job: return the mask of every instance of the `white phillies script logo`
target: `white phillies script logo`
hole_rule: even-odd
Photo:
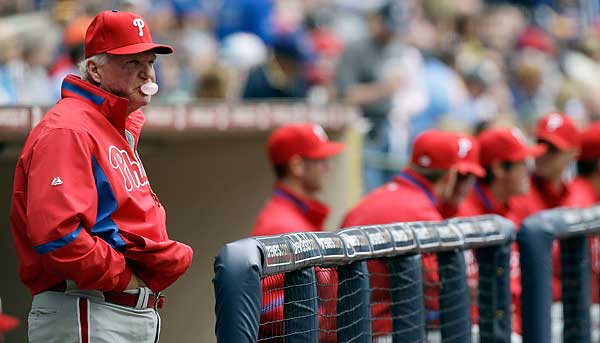
[[[134,187],[139,188],[148,184],[148,179],[145,171],[136,152],[133,160],[132,160],[126,150],[122,150],[112,145],[109,148],[109,160],[112,167],[120,171],[123,177],[125,189],[130,192]]]
[[[139,32],[138,34],[141,38],[144,34],[143,29],[145,25],[144,21],[142,19],[138,18],[137,18],[133,20],[133,26],[138,28]]]
[[[458,157],[461,158],[465,158],[471,149],[472,145],[471,141],[467,138],[460,138],[458,142],[459,149],[458,152]]]

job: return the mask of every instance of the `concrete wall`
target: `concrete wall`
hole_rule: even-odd
[[[140,153],[154,189],[167,209],[168,229],[172,238],[189,244],[194,248],[195,254],[191,270],[166,292],[167,298],[166,306],[161,312],[163,320],[162,342],[214,342],[214,293],[212,283],[214,258],[219,248],[227,242],[242,238],[249,232],[256,214],[270,194],[273,179],[264,150],[267,132],[244,132],[232,133],[224,132],[181,136],[152,134],[143,136]],[[13,153],[0,158],[0,248],[0,269],[2,273],[0,288],[5,312],[19,317],[23,322],[19,329],[7,336],[7,342],[26,342],[26,320],[31,298],[26,289],[20,282],[17,275],[17,262],[10,234],[8,216],[14,168],[17,156]],[[332,138],[346,141],[349,145],[347,150],[333,160],[328,189],[322,194],[322,199],[331,204],[333,211],[327,223],[327,229],[336,229],[344,212],[359,196],[358,142],[355,132],[349,131],[330,133]]]

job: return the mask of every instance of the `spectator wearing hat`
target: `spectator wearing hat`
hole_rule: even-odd
[[[277,180],[271,197],[259,214],[251,232],[251,236],[271,235],[296,232],[322,231],[330,208],[316,199],[316,195],[323,187],[324,178],[329,169],[329,159],[341,152],[344,146],[340,143],[330,142],[321,126],[310,123],[285,125],[275,130],[270,137],[267,144],[268,154]],[[263,308],[271,309],[261,316],[259,338],[283,336],[283,277],[263,281],[263,292],[269,296],[263,297]],[[337,342],[335,331],[335,301],[333,302],[320,302],[320,327],[329,330],[330,333],[320,332],[320,342]],[[319,284],[334,284],[335,277],[325,269],[316,268]],[[318,287],[318,295],[323,299],[334,299],[336,294],[329,294],[331,287]],[[281,339],[268,342],[283,342]]]
[[[480,147],[480,161],[486,172],[485,177],[478,179],[468,197],[461,205],[458,212],[458,216],[473,216],[487,214],[496,214],[506,217],[511,218],[509,201],[512,197],[529,193],[530,182],[528,162],[544,153],[546,148],[542,145],[528,146],[522,132],[516,128],[510,129],[486,129],[477,136]],[[511,267],[511,291],[513,302],[516,306],[513,316],[513,332],[521,334],[520,307],[520,299],[521,289],[518,251],[514,245]],[[478,280],[477,275],[477,267],[471,254],[466,260],[473,261],[469,266],[469,281],[476,285]],[[474,318],[478,318],[478,311],[475,305],[473,311]]]
[[[421,55],[417,50],[402,43],[399,38],[399,32],[407,23],[407,5],[405,1],[387,0],[367,15],[368,34],[365,38],[349,43],[339,59],[336,75],[336,85],[339,98],[360,108],[362,115],[369,123],[369,130],[364,140],[363,157],[363,184],[366,192],[380,186],[389,180],[399,169],[404,162],[408,136],[408,124],[396,123],[401,121],[406,122],[409,116],[415,114],[424,107],[425,100],[424,77],[421,73],[422,65]],[[394,124],[390,119],[395,110],[394,119]],[[393,132],[395,128],[400,128],[400,132]]]
[[[296,32],[282,33],[275,36],[271,49],[271,54],[265,63],[255,68],[249,72],[243,92],[242,97],[246,99],[285,98],[305,98],[308,91],[308,84],[306,78],[307,67],[312,57],[312,46],[308,36],[304,31],[298,31]]]
[[[12,234],[19,260],[19,275],[34,297],[28,325],[29,342],[158,342],[161,321],[156,309],[162,307],[163,296],[159,293],[175,282],[191,265],[192,250],[189,246],[169,239],[166,228],[166,216],[164,208],[153,191],[137,151],[138,140],[145,117],[139,109],[148,104],[156,90],[154,64],[157,54],[171,54],[172,47],[153,43],[148,25],[138,14],[116,11],[105,11],[98,14],[88,27],[85,37],[85,60],[80,64],[81,78],[69,74],[63,82],[61,100],[49,110],[28,136],[16,168],[10,216]]]
[[[478,160],[479,150],[478,144],[472,137],[463,135],[435,130],[428,130],[419,135],[414,142],[410,165],[386,184],[370,192],[353,208],[348,212],[341,227],[383,224],[414,221],[442,221],[447,207],[458,208],[460,204],[469,194],[476,177],[483,177],[485,173]],[[389,292],[375,291],[372,296],[378,304],[372,307],[372,318],[389,318],[373,320],[373,336],[384,340],[392,331]],[[438,290],[435,285],[439,285],[435,257],[429,254],[423,258],[425,284],[430,286],[426,288],[425,295],[429,321],[439,321],[439,313],[437,304]],[[389,278],[380,275],[387,275],[389,266],[379,261],[369,261],[368,266],[371,273],[371,288],[376,289],[389,289]]]
[[[571,186],[571,192],[568,204],[572,206],[585,207],[596,205],[600,202],[600,121],[590,125],[581,135],[581,152],[578,158],[577,165],[577,171],[578,175],[574,180]],[[600,294],[600,287],[598,283],[600,279],[600,240],[597,235],[590,237],[590,258],[592,270],[592,274],[591,278],[592,288],[591,294],[592,302],[598,306]]]

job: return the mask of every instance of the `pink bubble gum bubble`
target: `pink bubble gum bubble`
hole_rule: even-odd
[[[145,95],[149,95],[150,96],[154,95],[158,92],[159,88],[157,84],[152,82],[148,83],[146,83],[141,86],[140,89]]]

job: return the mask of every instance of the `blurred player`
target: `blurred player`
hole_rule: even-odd
[[[447,208],[457,208],[470,192],[476,177],[483,177],[485,172],[478,162],[478,144],[472,137],[434,130],[429,130],[418,136],[414,142],[411,164],[391,181],[367,194],[345,217],[342,227],[416,221],[442,221]],[[373,291],[372,296],[379,305],[372,306],[372,318],[382,318],[372,321],[372,331],[376,342],[388,341],[392,330],[390,307],[390,294],[386,291]],[[433,255],[425,255],[423,261],[426,304],[429,320],[435,322],[439,320],[439,314],[437,302],[439,282],[437,272],[437,261]],[[380,261],[368,261],[369,271],[375,274],[388,274],[388,266]],[[385,277],[375,277],[371,275],[371,285],[373,289],[389,289],[389,279]]]
[[[473,216],[487,214],[496,214],[506,217],[511,218],[509,201],[512,197],[529,193],[530,183],[528,161],[543,154],[546,148],[542,145],[532,146],[527,146],[523,135],[517,128],[512,129],[487,129],[477,136],[480,147],[480,162],[486,170],[486,176],[478,179],[473,189],[465,201],[461,204],[458,214],[460,216]],[[520,304],[519,299],[521,292],[520,275],[518,261],[519,256],[515,246],[515,251],[511,258],[511,292],[514,304]],[[520,318],[514,318],[513,323],[513,331],[521,333]],[[470,282],[477,282],[477,278],[471,275]],[[520,314],[520,309],[515,309],[515,315]]]
[[[540,211],[557,207],[569,205],[570,200],[571,184],[566,177],[569,168],[576,160],[580,147],[580,138],[578,130],[572,120],[566,115],[562,113],[551,113],[540,118],[535,134],[538,143],[546,147],[546,151],[535,159],[535,168],[531,180],[531,187],[527,194],[514,197],[510,202],[511,212],[511,218],[519,228],[525,218]],[[553,279],[552,283],[553,295],[553,300],[556,304],[552,312],[562,313],[558,308],[561,294],[559,246],[555,240],[553,248]],[[520,314],[512,327],[519,329],[522,325],[518,322]],[[518,312],[520,306],[516,306]],[[556,321],[562,321],[555,317]]]
[[[588,127],[581,135],[581,152],[578,158],[577,167],[578,175],[572,183],[568,204],[572,206],[585,207],[596,205],[600,203],[600,122],[596,122]],[[592,271],[591,278],[591,300],[594,305],[592,313],[594,328],[592,341],[600,341],[600,307],[599,303],[600,293],[600,239],[597,235],[590,238],[590,259]]]
[[[329,207],[316,199],[317,194],[322,190],[324,181],[329,169],[329,160],[343,150],[343,144],[329,141],[322,127],[311,123],[285,125],[275,130],[269,138],[267,146],[269,158],[274,170],[277,180],[271,197],[261,211],[251,232],[252,236],[271,235],[296,232],[322,231],[329,211]],[[264,338],[283,335],[283,277],[277,276],[263,281],[263,295],[263,308],[267,309],[261,320],[259,337]],[[320,303],[320,328],[331,331],[335,330],[335,316],[336,310],[335,301]],[[316,268],[317,278],[320,285],[332,285],[337,283],[337,277],[332,273]],[[318,294],[321,299],[335,299],[335,294],[328,294],[336,288],[328,287],[318,287]],[[320,342],[337,342],[335,333],[321,333]],[[282,342],[283,338],[276,340],[267,340],[267,342]],[[276,321],[270,324],[263,323]]]

